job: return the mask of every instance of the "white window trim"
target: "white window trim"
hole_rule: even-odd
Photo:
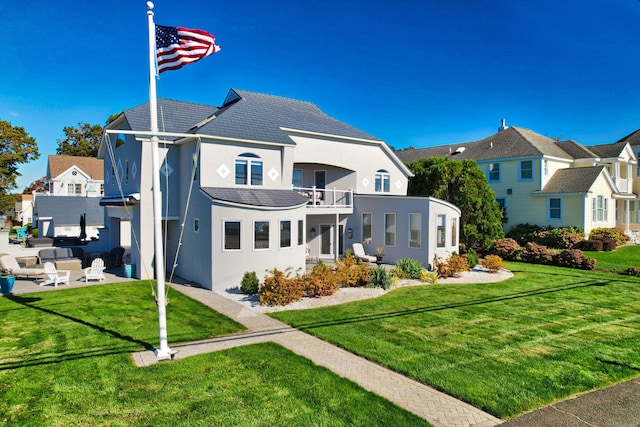
[[[258,156],[254,157],[238,155],[234,160],[234,185],[244,187],[264,187],[264,173],[265,167],[264,162],[262,158]],[[237,176],[236,177],[237,172],[236,168],[239,161],[246,163],[247,170],[246,177],[246,183],[242,184],[239,184],[236,182]],[[259,163],[262,165],[262,171],[261,184],[252,184],[252,165]]]
[[[391,190],[391,176],[389,172],[381,169],[375,172],[374,177],[374,192],[379,193],[389,193]],[[378,177],[380,177],[380,190],[376,190],[376,182]],[[385,191],[385,177],[389,185],[389,189]]]
[[[296,220],[297,233],[298,233],[296,237],[297,246],[300,247],[304,246],[306,242],[305,224],[305,220],[301,219]],[[300,230],[300,223],[302,224],[302,228]],[[302,243],[297,243],[301,240]],[[299,239],[301,235],[302,239]]]
[[[436,214],[436,231],[435,235],[436,241],[436,248],[446,248],[447,224],[447,220],[446,222],[447,215],[445,214]],[[438,231],[441,225],[440,224],[440,218],[443,218],[443,222],[442,227],[443,229],[444,241],[442,245],[439,244],[438,233]]]
[[[373,213],[371,212],[362,212],[361,217],[361,239],[360,239],[362,244],[372,244],[373,240]],[[366,214],[370,215],[371,221],[370,227],[370,231],[371,237],[370,235],[371,242],[364,242],[364,215]]]
[[[281,250],[290,250],[293,248],[293,244],[292,237],[293,237],[292,230],[292,225],[293,221],[289,219],[278,220],[278,249]],[[283,222],[287,222],[288,221],[289,223],[289,246],[282,246],[282,232],[281,228]],[[297,226],[297,221],[296,223],[296,228]]]
[[[271,248],[271,225],[269,220],[255,220],[253,221],[252,232],[252,250],[255,251],[269,251]],[[256,235],[255,231],[256,231],[255,227],[257,222],[267,222],[269,226],[268,241],[268,246],[265,248],[256,248]]]
[[[609,222],[609,200],[606,196],[602,195],[595,195],[592,200],[592,223],[597,224],[605,224]],[[598,220],[597,215],[599,209],[598,206],[598,201],[600,198],[603,202],[602,210],[603,216],[602,220]]]
[[[397,213],[395,212],[385,212],[384,217],[384,238],[383,242],[385,247],[396,247],[397,243],[397,234],[398,230]],[[387,215],[393,215],[394,217],[394,239],[393,244],[389,245],[386,243],[387,225]]]
[[[413,250],[417,250],[421,249],[422,245],[422,235],[423,237],[422,228],[422,213],[420,212],[409,212],[408,215],[408,236],[409,236],[407,244],[408,244],[408,248]],[[411,228],[411,216],[413,215],[419,215],[419,220],[420,228],[418,229],[420,234],[420,237],[418,241],[418,246],[415,247],[411,245],[412,238],[411,233],[412,229]]]

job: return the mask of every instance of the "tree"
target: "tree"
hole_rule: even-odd
[[[18,165],[38,159],[40,155],[35,138],[30,137],[23,127],[14,126],[9,122],[0,119],[0,195],[7,194],[16,187],[16,181],[17,177],[22,175],[18,172]]]
[[[88,157],[97,157],[99,147],[104,128],[100,124],[92,125],[87,123],[79,122],[77,127],[68,126],[63,128],[65,135],[65,139],[57,139],[58,145],[55,153],[59,155],[64,155]]]
[[[451,202],[461,209],[460,229],[461,233],[460,241],[462,250],[487,248],[494,240],[504,237],[502,226],[502,215],[494,194],[479,166],[472,160],[462,161],[434,157],[427,159],[421,159],[407,164],[414,175],[409,181],[408,195],[432,196]]]
[[[35,192],[40,193],[47,192],[49,189],[49,184],[46,178],[46,176],[43,176],[43,177],[33,182],[27,187],[24,189],[23,194],[30,194],[35,191]]]

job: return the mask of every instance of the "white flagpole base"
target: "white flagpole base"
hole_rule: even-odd
[[[165,348],[167,349],[158,349],[154,350],[154,354],[155,354],[158,361],[173,360],[174,356],[179,352],[176,350],[172,350],[169,348]]]

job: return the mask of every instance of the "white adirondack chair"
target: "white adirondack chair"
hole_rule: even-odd
[[[105,268],[103,259],[99,258],[95,258],[92,262],[90,267],[84,269],[85,278],[85,282],[88,282],[90,280],[97,280],[101,282],[106,278],[103,272]]]
[[[66,270],[57,270],[54,263],[50,262],[45,262],[45,272],[48,277],[46,281],[41,283],[41,285],[45,285],[53,283],[56,288],[60,284],[68,284],[70,277],[70,271]]]

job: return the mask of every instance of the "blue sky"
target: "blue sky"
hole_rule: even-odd
[[[157,96],[220,106],[230,87],[294,98],[315,103],[329,115],[380,138],[395,148],[421,147],[481,139],[495,132],[503,117],[511,125],[527,128],[548,136],[574,139],[586,145],[612,142],[640,128],[640,36],[637,30],[640,20],[639,0],[385,0],[326,0],[318,3],[296,0],[184,1],[155,0],[155,23],[201,29],[214,33],[222,51],[197,63],[161,74]],[[54,153],[63,128],[82,122],[103,124],[109,115],[148,101],[147,22],[145,1],[118,0],[93,2],[36,0],[15,2],[0,2],[2,52],[0,56],[0,119],[25,128],[38,142],[42,159],[21,167],[17,192],[46,173],[46,156]]]

